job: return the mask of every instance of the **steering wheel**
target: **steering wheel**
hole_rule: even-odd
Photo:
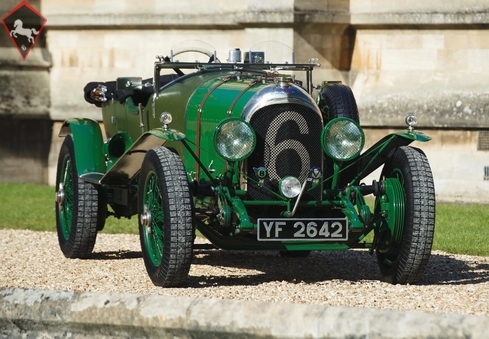
[[[174,50],[172,56],[173,57],[174,57],[181,54],[188,53],[200,53],[205,55],[209,57],[209,59],[208,63],[216,62],[220,64],[220,60],[216,57],[215,59],[215,54],[207,49],[199,47],[185,47],[183,48]],[[179,76],[183,76],[184,74],[179,68],[175,68],[173,69]]]
[[[174,51],[173,52],[173,57],[185,53],[191,53],[191,52],[204,54],[205,55],[209,57],[209,63],[216,62],[221,62],[217,58],[213,60],[215,56],[214,52],[212,52],[204,48],[196,47],[189,47],[187,48],[178,49]]]

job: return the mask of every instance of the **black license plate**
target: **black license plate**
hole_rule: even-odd
[[[274,218],[259,218],[258,223],[257,241],[301,241],[344,241],[348,240],[348,220],[344,218],[304,219]]]

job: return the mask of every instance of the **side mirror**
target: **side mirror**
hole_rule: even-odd
[[[140,77],[119,77],[121,78],[117,78],[116,85],[116,89],[119,90],[126,90],[130,89],[135,90],[141,90],[142,88],[142,78]]]

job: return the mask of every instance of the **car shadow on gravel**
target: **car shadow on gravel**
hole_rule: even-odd
[[[335,279],[353,282],[363,280],[377,280],[381,278],[374,256],[369,255],[367,251],[317,252],[312,252],[307,258],[299,258],[281,257],[277,251],[231,251],[209,250],[194,251],[195,255],[192,265],[207,265],[221,268],[222,275],[206,276],[190,276],[188,283],[192,287],[205,287],[217,285],[223,286],[256,285],[276,281],[285,281],[291,283],[319,283]]]
[[[297,258],[281,257],[277,251],[232,251],[210,250],[196,250],[192,265],[207,265],[220,268],[220,275],[190,276],[187,285],[193,287],[257,285],[269,282],[284,281],[290,283],[319,283],[334,280],[339,280],[354,283],[362,281],[381,281],[382,279],[375,255],[371,255],[366,250],[312,252],[307,258]],[[427,268],[423,277],[416,285],[459,285],[483,283],[489,281],[489,262],[464,261],[444,254],[432,254]]]
[[[489,281],[489,260],[483,260],[479,261],[477,257],[469,257],[472,259],[460,260],[448,255],[440,254],[432,254],[427,268],[423,278],[419,284],[426,285],[432,285],[436,284],[443,285],[461,285],[485,283]]]
[[[95,252],[90,256],[90,260],[108,260],[129,259],[139,259],[143,257],[141,251],[126,251],[123,250],[119,251],[111,251],[99,252]]]

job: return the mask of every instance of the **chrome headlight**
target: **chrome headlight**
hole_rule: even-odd
[[[160,116],[160,120],[163,125],[167,125],[171,123],[172,121],[172,115],[168,112],[162,112]]]
[[[326,154],[337,161],[348,161],[358,156],[362,150],[364,145],[365,139],[364,133],[358,123],[348,118],[337,118],[330,121],[323,129],[321,139],[323,148]]]
[[[246,158],[250,156],[254,149],[256,144],[256,136],[254,131],[248,123],[238,118],[230,118],[221,122],[217,127],[214,133],[214,145],[217,152],[220,156],[229,161],[238,161]]]
[[[293,198],[299,195],[299,194],[301,190],[301,185],[300,181],[296,178],[291,176],[290,176],[283,178],[279,183],[279,189],[282,194],[287,198]]]

